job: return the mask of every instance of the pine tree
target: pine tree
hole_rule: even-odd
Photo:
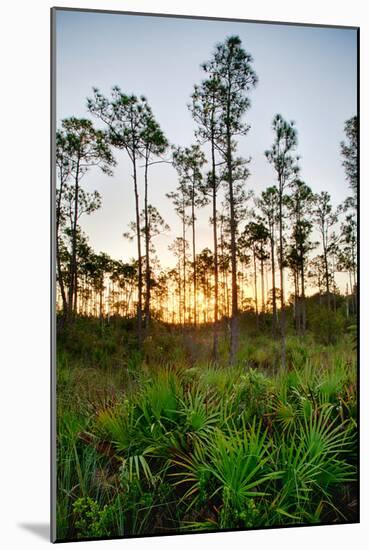
[[[217,45],[211,60],[202,66],[209,79],[216,83],[217,91],[217,105],[219,105],[219,119],[221,127],[224,128],[224,145],[220,144],[218,148],[226,166],[224,178],[228,186],[228,195],[230,222],[232,281],[231,349],[230,358],[231,364],[235,362],[238,345],[238,308],[237,261],[237,234],[239,222],[235,206],[234,187],[236,181],[241,179],[239,169],[242,164],[235,156],[236,148],[236,137],[247,134],[249,126],[243,122],[244,115],[251,105],[246,93],[256,85],[257,77],[252,67],[253,57],[243,49],[239,36],[231,36],[222,43]],[[243,172],[242,177],[246,176],[248,172]]]
[[[278,211],[279,233],[279,260],[280,282],[280,293],[281,315],[280,325],[281,333],[281,363],[282,369],[286,369],[286,321],[283,271],[285,266],[283,228],[284,212],[284,195],[286,190],[297,177],[298,172],[297,159],[293,153],[297,145],[297,133],[294,127],[294,123],[285,121],[281,115],[277,114],[273,119],[272,126],[275,135],[275,139],[271,149],[265,152],[266,157],[275,170],[278,184],[277,188],[278,192]]]
[[[67,317],[71,319],[77,308],[77,246],[78,222],[82,212],[90,213],[99,207],[93,196],[85,193],[81,186],[81,179],[93,166],[99,167],[104,173],[112,175],[111,166],[115,166],[115,161],[112,155],[108,137],[105,132],[95,129],[91,120],[72,118],[62,120],[61,129],[57,136],[58,149],[57,154],[57,161],[59,165],[59,174],[64,180],[60,180],[58,201],[59,211],[59,225],[61,221],[61,204],[65,197],[69,203],[70,236],[71,242],[71,254],[68,283]],[[64,164],[64,170],[67,166],[67,176],[61,169],[61,164]],[[73,182],[67,186],[67,180]]]
[[[142,330],[143,300],[143,259],[141,241],[140,208],[138,180],[138,161],[144,156],[145,146],[142,136],[145,130],[148,113],[147,99],[143,96],[127,95],[121,91],[119,87],[115,85],[112,89],[111,100],[107,99],[97,88],[93,89],[94,97],[87,99],[87,106],[89,111],[107,125],[110,142],[114,147],[126,151],[132,166],[132,174],[135,203],[135,213],[138,271],[138,280],[137,325],[138,347],[141,348],[143,335]]]

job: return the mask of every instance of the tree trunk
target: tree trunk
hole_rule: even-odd
[[[179,258],[178,265],[178,308],[179,322],[182,326],[182,309],[181,307],[182,291],[180,267],[180,260]]]
[[[142,286],[143,281],[142,274],[142,263],[141,240],[140,222],[139,209],[139,198],[137,181],[137,177],[136,158],[134,151],[132,155],[133,169],[134,190],[135,198],[136,224],[137,243],[138,259],[138,293],[137,316],[137,326],[138,346],[140,350],[142,346]]]
[[[295,326],[297,334],[300,334],[301,325],[300,320],[301,320],[300,313],[300,306],[299,285],[298,274],[298,270],[295,266],[293,273],[294,281],[294,316]]]
[[[144,175],[145,189],[144,203],[145,221],[145,246],[146,266],[145,281],[146,285],[145,302],[145,330],[147,336],[150,324],[150,310],[151,288],[150,258],[150,234],[148,214],[148,163],[149,157],[146,153],[145,162],[145,171]]]
[[[264,263],[263,254],[261,258],[261,263],[260,267],[261,271],[261,293],[262,309],[261,307],[262,314],[264,317],[265,309],[265,293],[264,274]]]
[[[185,327],[186,323],[187,303],[186,296],[186,223],[184,203],[183,204],[183,217],[182,234],[183,244],[182,242],[183,250],[183,324]]]
[[[275,270],[275,254],[274,233],[274,229],[272,226],[271,231],[271,236],[270,240],[271,252],[272,275],[272,296],[273,318],[273,336],[276,337],[277,323],[277,316],[276,293]]]
[[[254,296],[255,308],[256,322],[257,328],[259,323],[258,306],[258,302],[257,283],[257,275],[256,256],[255,249],[253,249],[253,254],[254,274]]]
[[[301,267],[301,291],[302,313],[302,334],[305,334],[306,330],[306,307],[305,286],[305,271],[304,258],[302,258]]]
[[[217,197],[216,178],[215,163],[214,140],[212,138],[211,149],[212,161],[213,203],[213,235],[214,257],[214,317],[213,340],[213,357],[216,362],[218,359],[218,291],[219,293],[218,287],[219,283],[218,278],[218,250],[217,227]]]
[[[330,308],[330,294],[329,273],[328,255],[327,246],[327,237],[325,228],[323,227],[322,235],[323,239],[323,244],[322,242],[323,248],[324,267],[325,273],[325,282],[327,298],[327,306],[329,310]]]
[[[191,208],[192,235],[193,262],[193,303],[194,323],[195,328],[197,324],[197,276],[196,253],[196,247],[195,224],[195,178],[193,177],[192,185]]]
[[[99,315],[100,321],[102,321],[103,315],[103,292],[102,285],[99,292]],[[103,284],[102,282],[101,285]]]
[[[286,348],[285,333],[286,329],[285,327],[286,321],[285,316],[284,293],[283,268],[284,261],[283,246],[283,220],[282,216],[283,212],[282,209],[283,193],[282,188],[281,181],[280,179],[279,202],[279,234],[280,256],[280,292],[281,314],[280,326],[281,330],[281,366],[284,371],[286,367]]]
[[[63,315],[63,319],[65,319],[67,312],[67,307],[68,307],[66,294],[64,282],[61,265],[59,243],[60,220],[61,214],[61,204],[63,188],[63,183],[61,179],[59,193],[56,209],[56,245],[56,252],[57,274],[57,278],[59,285],[61,295],[62,299]]]
[[[352,271],[354,290],[353,298],[354,310],[355,315],[357,311],[357,287],[356,272],[355,267],[356,263],[355,252],[355,247],[352,247],[352,254],[351,252],[352,258],[352,265],[354,266]]]
[[[238,331],[238,303],[237,280],[237,261],[236,238],[237,225],[234,204],[232,164],[232,155],[231,138],[228,124],[227,133],[227,164],[229,191],[230,215],[231,256],[232,305],[231,308],[231,329],[230,362],[232,365],[235,363],[238,346],[238,340],[239,336]],[[228,114],[227,118],[229,118],[229,108],[228,110]]]
[[[75,180],[75,184],[74,211],[74,215],[72,227],[72,246],[71,255],[70,276],[68,298],[68,318],[72,318],[74,309],[74,302],[75,282],[75,276],[77,268],[77,232],[78,210],[79,177],[80,162],[78,157],[77,162]]]

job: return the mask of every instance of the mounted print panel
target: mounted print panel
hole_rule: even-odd
[[[52,10],[52,237],[53,241],[52,504],[52,541],[69,541],[359,522],[358,476],[357,363],[358,257],[357,208],[358,194],[358,28],[136,14],[57,8]]]

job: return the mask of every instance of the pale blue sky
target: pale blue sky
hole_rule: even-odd
[[[348,192],[339,152],[339,144],[343,137],[343,123],[356,113],[356,30],[184,19],[68,11],[57,11],[56,24],[57,64],[57,121],[70,116],[87,117],[86,100],[95,85],[108,95],[112,86],[118,84],[124,92],[145,95],[170,142],[179,145],[190,145],[193,141],[194,124],[186,106],[195,83],[204,77],[199,65],[210,58],[215,44],[234,34],[240,35],[244,48],[254,57],[254,68],[259,78],[258,87],[250,94],[251,108],[245,117],[252,127],[247,136],[239,140],[239,155],[253,157],[249,167],[252,174],[245,185],[257,193],[274,183],[274,175],[263,154],[272,142],[271,119],[278,112],[297,123],[299,142],[298,150],[301,156],[302,177],[315,191],[328,190],[335,204],[341,202]],[[124,240],[122,236],[134,214],[132,183],[129,164],[124,154],[116,153],[118,164],[112,179],[93,170],[84,181],[89,190],[98,189],[104,198],[101,211],[83,219],[82,225],[96,251],[103,250],[114,257],[126,260],[135,255],[135,245]],[[177,186],[176,173],[168,164],[152,166],[150,181],[150,202],[157,206],[171,227],[171,233],[157,237],[157,249],[163,264],[170,263],[167,246],[181,231],[171,203],[164,195]],[[211,247],[211,232],[208,221],[210,210],[204,208],[198,220],[198,250],[207,245]]]

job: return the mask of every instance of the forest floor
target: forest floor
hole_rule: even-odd
[[[282,373],[279,363],[280,343],[269,336],[267,330],[251,331],[241,324],[240,344],[235,366],[228,365],[228,335],[222,331],[219,343],[219,359],[216,365],[211,359],[212,329],[206,326],[184,330],[155,323],[141,353],[136,349],[134,320],[111,319],[110,323],[80,318],[58,336],[57,371],[57,538],[61,540],[219,530],[307,524],[353,522],[358,520],[357,491],[357,439],[356,350],[350,333],[344,334],[333,344],[321,343],[309,333],[302,337],[291,334],[287,336],[287,367]]]

